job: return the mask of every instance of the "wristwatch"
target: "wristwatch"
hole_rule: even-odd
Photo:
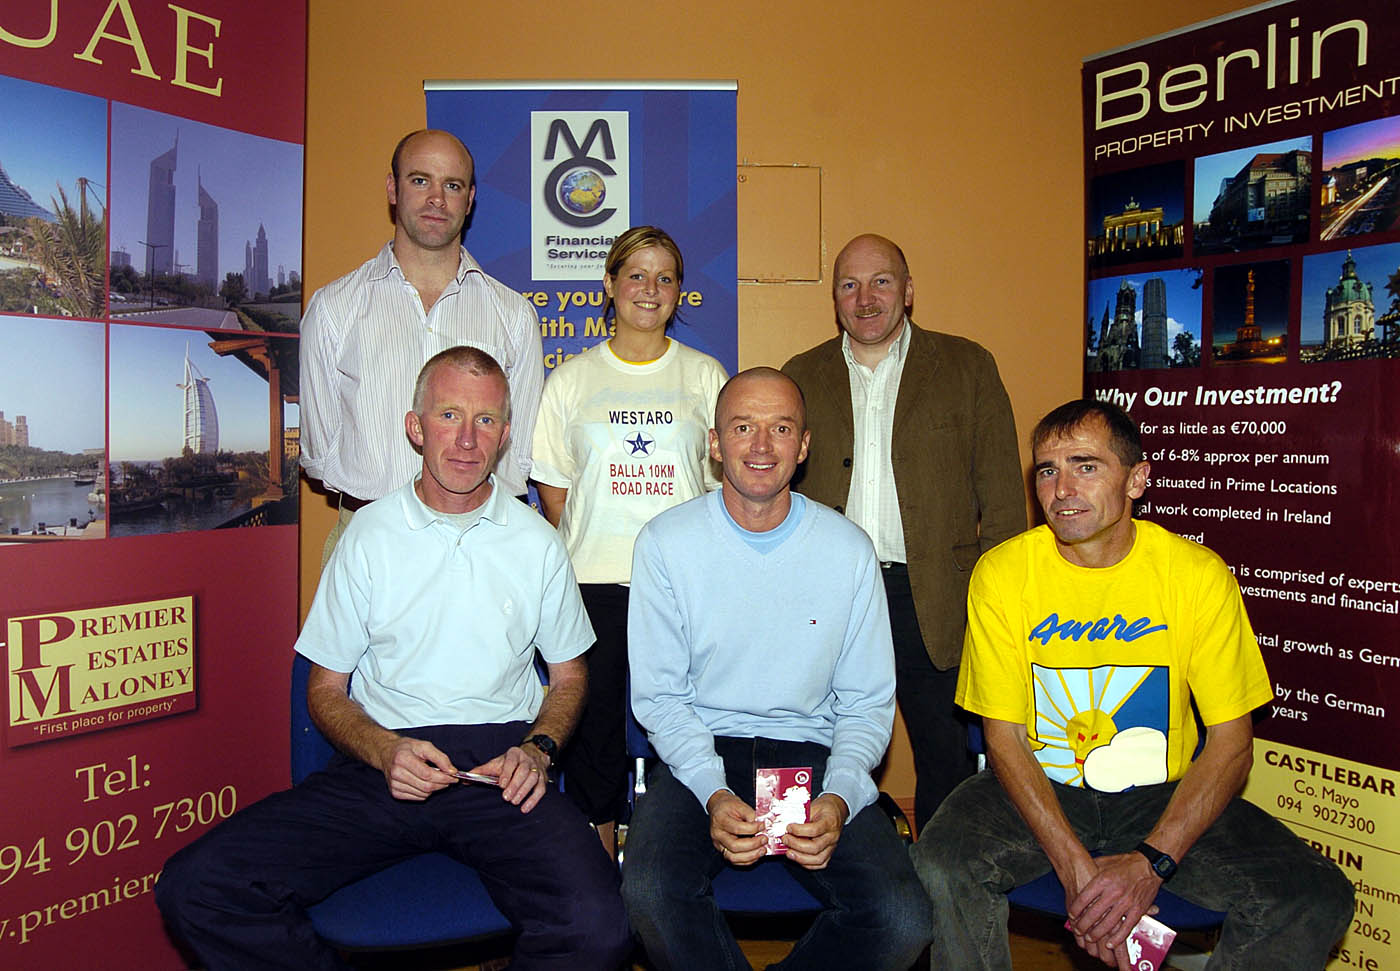
[[[1146,858],[1156,875],[1164,882],[1170,879],[1175,873],[1178,867],[1177,862],[1169,855],[1158,850],[1143,841],[1136,848],[1136,852],[1140,853]]]
[[[551,766],[556,762],[558,750],[558,743],[546,734],[538,733],[524,739],[521,744],[532,744],[545,754]]]

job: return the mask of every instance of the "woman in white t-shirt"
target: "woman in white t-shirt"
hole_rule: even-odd
[[[660,228],[640,225],[618,235],[606,259],[604,315],[613,317],[613,336],[556,367],[546,383],[533,442],[533,475],[545,517],[561,531],[598,641],[588,653],[590,700],[562,759],[567,792],[610,842],[610,825],[623,805],[627,767],[623,731],[627,661],[626,625],[633,542],[643,525],[659,512],[718,487],[717,473],[707,454],[716,397],[727,376],[719,361],[666,336],[681,295],[683,260],[677,244]]]

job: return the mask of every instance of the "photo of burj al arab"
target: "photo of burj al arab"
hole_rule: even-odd
[[[110,341],[109,534],[113,537],[224,528],[296,523],[297,510],[298,428],[296,339],[271,335],[244,335],[151,326],[112,324]]]
[[[217,409],[208,380],[190,360],[187,343],[186,348],[184,379],[178,386],[184,391],[184,441],[182,455],[186,449],[192,454],[215,454],[218,450],[218,420]]]

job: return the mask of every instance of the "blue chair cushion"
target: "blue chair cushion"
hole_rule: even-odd
[[[413,948],[455,943],[511,931],[511,924],[493,904],[476,871],[439,852],[415,856],[344,887],[308,910],[317,934],[338,947],[355,950]]]
[[[1205,909],[1189,902],[1165,889],[1160,890],[1156,902],[1159,909],[1156,919],[1176,930],[1207,930],[1219,927],[1225,919],[1225,913]],[[1040,878],[1012,889],[1007,895],[1013,905],[1060,917],[1065,917],[1065,891],[1055,872],[1052,870]]]
[[[382,950],[424,947],[456,943],[508,932],[513,927],[494,905],[475,869],[437,852],[412,857],[342,888],[307,910],[318,935],[335,946],[349,950]],[[324,766],[335,751],[310,720],[305,701],[310,662],[298,654],[293,663],[291,703],[291,773],[294,784]]]
[[[784,863],[777,859],[766,859],[746,868],[727,867],[716,876],[712,883],[715,899],[722,911],[751,914],[793,914],[820,911],[822,906],[791,874]]]

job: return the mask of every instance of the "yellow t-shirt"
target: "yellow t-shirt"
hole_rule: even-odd
[[[1071,564],[1060,555],[1048,526],[1039,526],[996,547],[979,560],[969,587],[967,632],[955,701],[970,712],[1000,720],[1025,724],[1034,755],[1052,781],[1110,792],[1181,778],[1192,760],[1199,738],[1191,707],[1193,697],[1205,726],[1232,720],[1272,700],[1273,692],[1235,580],[1218,555],[1149,521],[1137,520],[1134,546],[1124,559],[1110,568],[1092,569]]]

